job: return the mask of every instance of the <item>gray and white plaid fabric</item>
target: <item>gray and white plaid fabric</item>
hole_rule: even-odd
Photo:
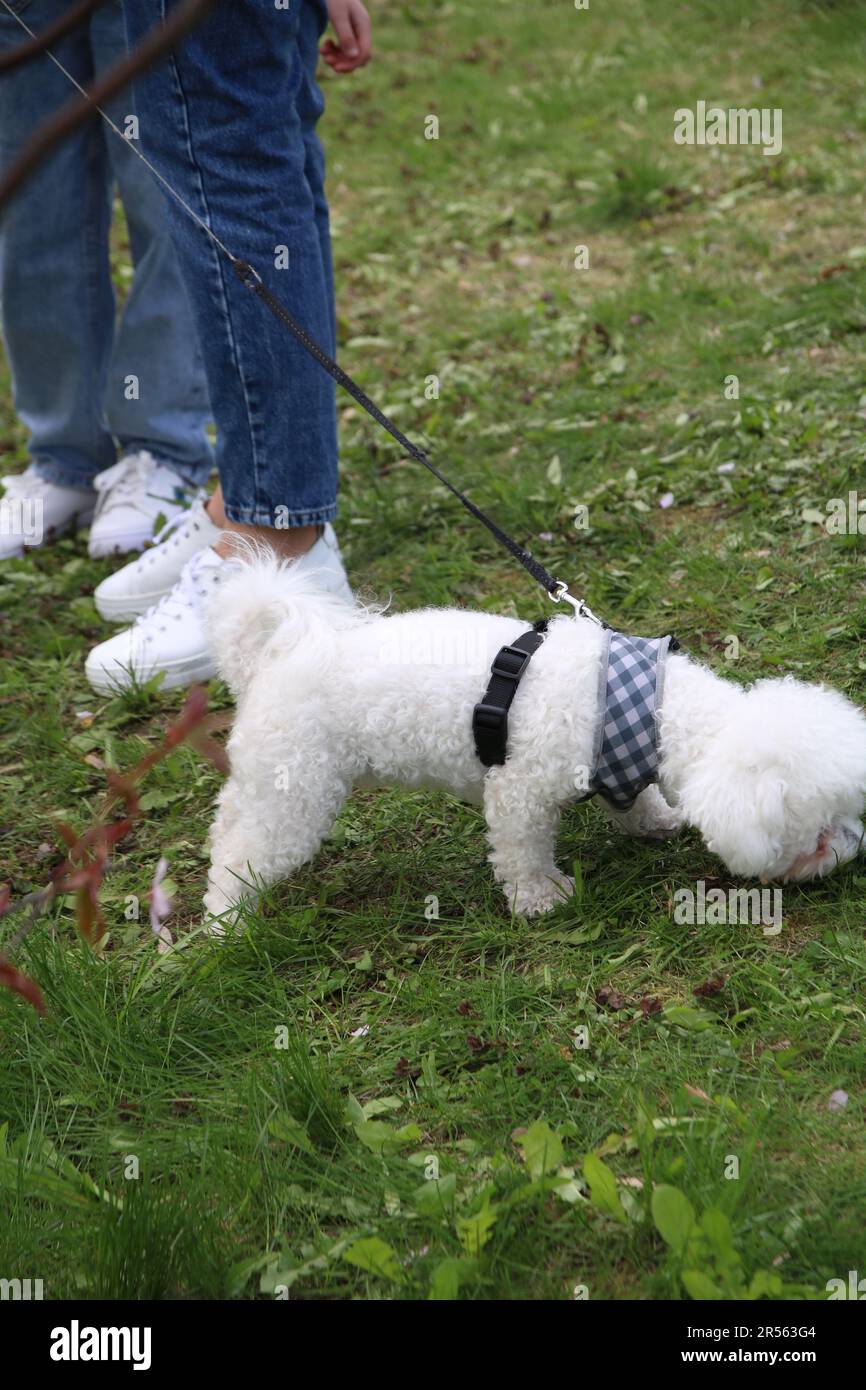
[[[658,777],[656,710],[660,702],[665,658],[671,641],[670,637],[647,639],[611,631],[603,692],[604,701],[597,759],[592,784],[594,794],[600,794],[617,810],[629,810],[641,791]]]

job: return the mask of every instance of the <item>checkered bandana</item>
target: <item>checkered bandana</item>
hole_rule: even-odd
[[[656,710],[660,703],[665,659],[672,641],[670,637],[647,639],[610,631],[606,663],[602,661],[602,697],[604,701],[591,794],[600,794],[617,810],[628,810],[642,790],[657,779],[658,765]]]

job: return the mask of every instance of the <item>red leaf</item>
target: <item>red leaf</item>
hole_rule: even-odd
[[[189,735],[204,719],[207,713],[207,693],[202,685],[194,685],[190,691],[185,705],[178,720],[168,729],[165,740],[165,744],[168,748],[172,748],[187,739]]]
[[[76,919],[79,932],[84,939],[91,945],[99,939],[104,931],[104,922],[99,907],[93,881],[78,890],[76,908]]]
[[[599,989],[596,994],[596,1002],[601,1006],[606,1007],[613,1011],[618,1011],[626,1007],[627,1001],[623,995],[611,987],[606,986]]]
[[[90,881],[90,868],[86,867],[73,872],[69,872],[57,881],[56,886],[57,892],[61,894],[77,892],[82,889],[87,887]]]
[[[114,823],[109,826],[101,827],[99,831],[99,838],[102,843],[100,847],[103,859],[107,854],[108,849],[115,845],[132,830],[132,820],[128,818]]]
[[[831,277],[841,273],[847,272],[850,268],[848,264],[843,262],[829,266],[821,270],[819,277],[822,281]]]
[[[67,848],[71,849],[78,843],[79,837],[73,829],[64,822],[58,821],[54,823],[58,834],[63,841]]]
[[[194,731],[189,736],[189,741],[196,750],[210,761],[221,774],[228,776],[230,769],[228,756],[223,746],[199,731]]]
[[[45,1015],[46,1010],[43,998],[37,985],[19,971],[4,957],[0,956],[0,985],[21,996],[35,1008],[41,1015]]]
[[[137,790],[133,784],[127,777],[109,770],[106,775],[109,787],[114,793],[124,801],[128,817],[132,820],[137,818],[140,814],[140,809]]]
[[[720,973],[716,973],[693,990],[694,995],[699,998],[709,998],[719,994],[724,987],[725,979]]]

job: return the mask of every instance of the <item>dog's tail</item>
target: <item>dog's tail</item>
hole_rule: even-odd
[[[237,698],[245,690],[253,676],[276,651],[283,657],[303,642],[305,662],[326,662],[333,647],[334,632],[362,624],[372,616],[371,609],[340,595],[323,590],[315,573],[278,559],[271,550],[246,544],[242,560],[229,561],[236,569],[218,586],[209,602],[205,614],[209,641],[219,672]]]

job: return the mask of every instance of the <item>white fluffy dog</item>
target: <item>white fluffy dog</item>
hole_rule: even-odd
[[[438,787],[484,805],[494,873],[514,911],[528,916],[547,911],[569,894],[573,883],[554,863],[555,839],[560,811],[577,798],[576,771],[590,764],[598,730],[603,631],[585,617],[557,616],[522,677],[510,714],[507,762],[487,770],[476,756],[472,730],[473,707],[483,699],[492,660],[530,626],[514,618],[460,610],[428,610],[389,617],[320,592],[314,579],[262,556],[226,580],[210,609],[210,636],[219,669],[237,699],[237,716],[229,746],[231,768],[212,831],[207,913],[225,924],[235,919],[237,904],[312,860],[354,786]],[[692,824],[734,875],[791,881],[819,877],[856,856],[863,832],[859,819],[866,794],[866,716],[832,689],[787,678],[760,681],[748,689],[726,681],[678,652],[669,654],[658,713],[659,776],[625,813],[603,809],[627,833],[656,838]]]

